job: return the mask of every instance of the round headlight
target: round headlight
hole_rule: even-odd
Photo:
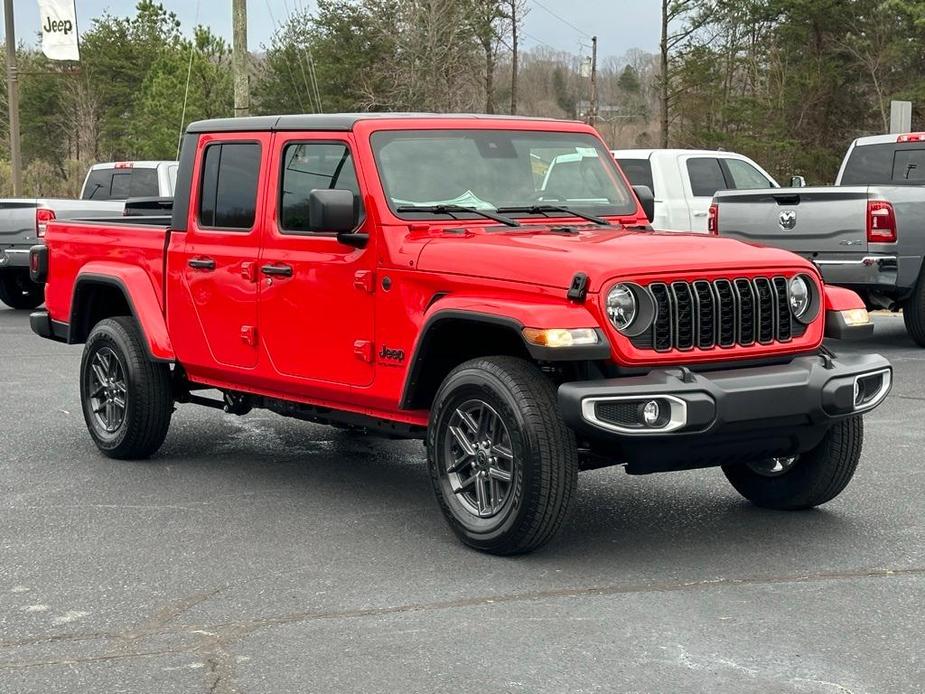
[[[805,279],[801,276],[795,276],[789,283],[790,308],[793,315],[798,319],[803,317],[807,312],[811,304],[811,297],[809,285]]]
[[[635,295],[629,287],[623,284],[616,284],[608,294],[606,304],[606,312],[611,322],[617,330],[624,331],[632,325],[637,315],[637,303]]]

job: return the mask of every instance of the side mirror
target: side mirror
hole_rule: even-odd
[[[353,192],[345,190],[329,189],[317,189],[310,192],[308,200],[310,226],[309,230],[315,232],[335,232],[340,242],[357,247],[364,247],[368,239],[368,234],[354,233],[358,223],[358,208],[356,196]]]
[[[647,218],[650,223],[654,220],[655,212],[655,199],[653,191],[649,186],[641,185],[635,185],[633,190],[637,197]]]
[[[802,188],[806,187],[806,179],[802,176],[792,176],[790,182],[790,188]]]

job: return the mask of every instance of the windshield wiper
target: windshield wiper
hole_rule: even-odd
[[[521,213],[544,214],[548,217],[550,212],[559,212],[578,217],[602,226],[612,226],[610,222],[602,218],[577,211],[571,208],[564,206],[545,204],[538,204],[530,206],[505,207],[497,209],[499,212],[510,213]]]
[[[397,207],[396,211],[400,213],[415,212],[420,212],[438,214],[445,214],[453,216],[457,213],[469,213],[478,215],[512,227],[517,227],[521,226],[519,222],[511,218],[473,207],[459,205],[445,204],[425,206],[406,205]]]

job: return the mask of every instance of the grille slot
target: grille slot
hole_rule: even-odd
[[[673,350],[710,349],[717,346],[727,348],[735,346],[768,345],[778,342],[786,342],[801,333],[793,324],[790,312],[787,278],[770,277],[685,281],[676,281],[669,284],[657,282],[647,286],[657,308],[652,329],[632,340],[637,348],[665,352]]]
[[[676,282],[671,285],[671,294],[674,301],[673,308],[673,322],[675,338],[675,348],[682,350],[688,350],[694,347],[696,315],[694,300],[690,285],[685,282]]]
[[[792,332],[791,317],[789,305],[788,288],[787,280],[783,277],[774,277],[773,284],[776,296],[778,340],[783,342],[788,341],[792,338]]]
[[[655,350],[661,352],[670,351],[674,346],[672,330],[672,303],[668,286],[662,283],[654,283],[649,287],[655,301],[656,315],[652,330],[653,334],[653,345]]]
[[[696,297],[698,314],[697,345],[701,348],[705,349],[713,347],[715,343],[716,321],[716,299],[710,283],[705,281],[698,281],[693,284],[694,293]]]

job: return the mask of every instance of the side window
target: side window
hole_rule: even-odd
[[[724,190],[728,187],[718,159],[714,158],[692,158],[687,160],[687,168],[690,180],[692,195],[696,197],[713,197],[717,191]]]
[[[258,143],[222,143],[208,145],[203,158],[200,198],[200,223],[206,227],[243,231],[249,231],[253,226],[255,220],[261,149]]]
[[[733,188],[739,190],[767,189],[772,187],[771,182],[759,171],[753,166],[747,162],[737,159],[726,159],[724,160],[732,180]]]
[[[310,233],[312,228],[309,216],[309,195],[313,190],[326,189],[346,190],[354,193],[358,213],[362,217],[362,203],[353,158],[348,147],[341,143],[319,143],[294,143],[286,146],[283,153],[283,167],[281,175],[280,228],[282,234]]]
[[[97,169],[90,172],[83,191],[82,199],[87,200],[109,200],[112,183],[113,169]]]

